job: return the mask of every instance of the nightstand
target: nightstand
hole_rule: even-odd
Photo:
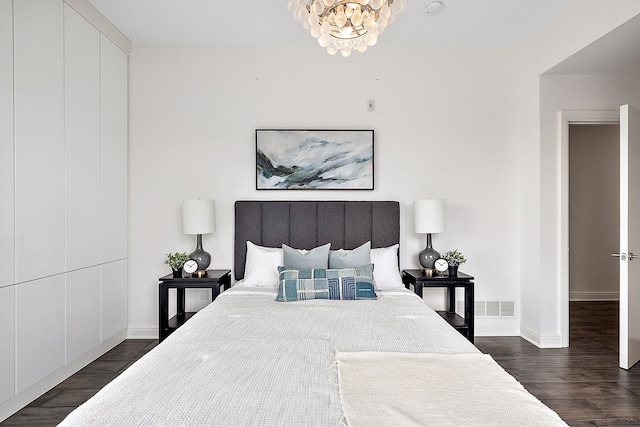
[[[207,270],[207,276],[202,278],[186,277],[178,278],[174,278],[172,274],[167,275],[160,278],[159,291],[159,341],[161,342],[169,335],[183,324],[196,313],[194,312],[185,312],[185,289],[190,288],[206,288],[211,289],[211,297],[212,301],[223,291],[230,286],[231,281],[230,270]],[[168,315],[168,297],[170,288],[177,289],[177,314],[169,320]]]
[[[419,269],[405,269],[402,274],[402,281],[409,290],[409,285],[413,285],[415,293],[422,298],[423,294],[423,288],[427,287],[434,288],[447,288],[448,300],[448,306],[447,310],[436,312],[442,317],[452,326],[473,343],[474,339],[474,277],[468,275],[460,272],[454,277],[446,275],[441,276],[437,275],[429,276],[425,275],[423,271]],[[455,288],[464,288],[464,317],[462,317],[455,312]]]

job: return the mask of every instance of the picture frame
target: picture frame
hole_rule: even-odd
[[[256,129],[256,190],[374,190],[374,130],[309,130],[287,129]]]

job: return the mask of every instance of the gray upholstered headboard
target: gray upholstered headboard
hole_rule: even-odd
[[[243,279],[246,257],[246,240],[261,246],[280,247],[283,243],[292,247],[309,249],[330,242],[333,249],[352,249],[370,240],[373,248],[384,247],[399,243],[400,227],[399,221],[400,217],[398,201],[236,201],[235,208],[234,275],[236,280]]]

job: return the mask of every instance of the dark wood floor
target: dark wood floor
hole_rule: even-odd
[[[570,347],[560,349],[539,349],[521,338],[505,337],[493,338],[485,337],[476,339],[476,344],[483,352],[491,354],[496,361],[523,384],[525,388],[554,410],[571,426],[621,426],[640,425],[640,365],[626,371],[618,367],[618,302],[572,302],[570,306]]]
[[[158,340],[126,340],[108,352],[21,410],[0,424],[2,427],[9,426],[54,426],[61,422],[69,413],[93,395],[156,345]]]
[[[476,344],[483,352],[491,354],[501,366],[515,377],[533,394],[554,410],[571,426],[621,426],[640,425],[640,366],[627,371],[618,368],[618,304],[613,302],[572,302],[570,347],[562,349],[539,349],[520,337],[476,337]],[[156,345],[157,340],[127,340],[3,422],[1,426],[55,426],[70,412],[118,375],[132,363]]]

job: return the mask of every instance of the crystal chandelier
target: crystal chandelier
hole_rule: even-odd
[[[365,52],[368,46],[375,45],[379,36],[390,22],[405,8],[405,0],[288,0],[289,9],[318,42],[321,46],[326,48],[328,53],[333,55],[339,50],[344,57],[349,56],[354,49],[360,52]]]

